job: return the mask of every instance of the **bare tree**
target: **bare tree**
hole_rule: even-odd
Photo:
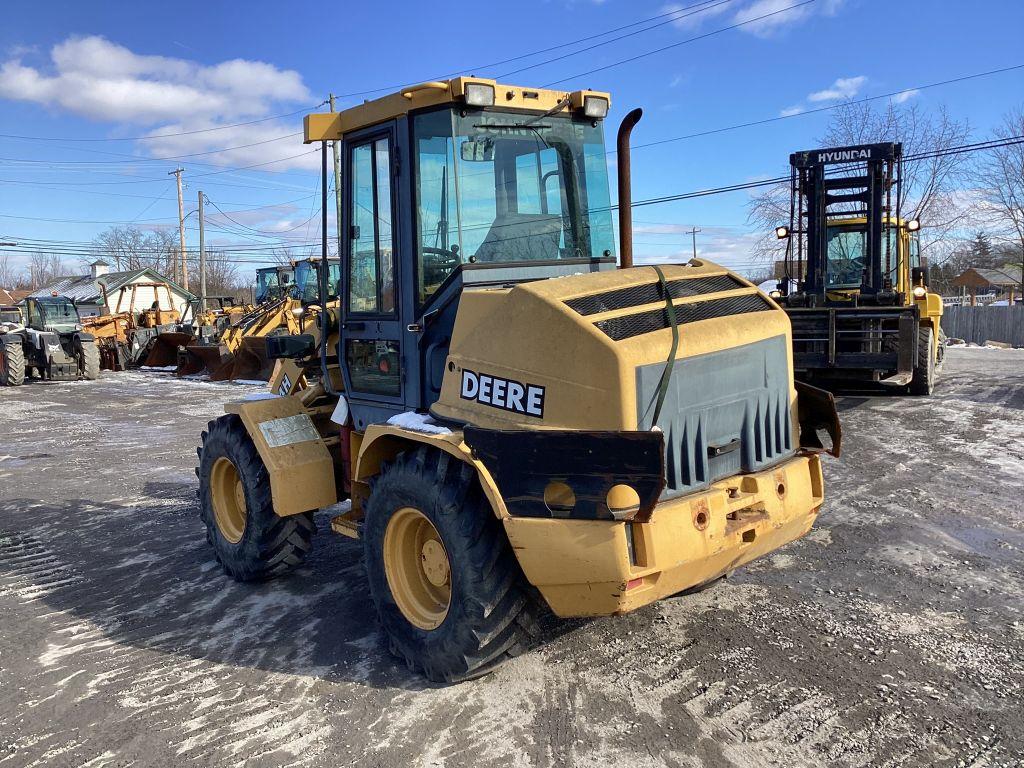
[[[12,257],[10,253],[0,251],[0,288],[13,289],[19,278],[21,270],[14,266]]]
[[[146,231],[130,226],[115,226],[101,233],[93,242],[93,246],[109,260],[116,271],[128,271],[146,268],[151,268],[166,276],[174,275],[175,260],[178,256],[178,245],[175,237],[169,230],[159,229]]]
[[[42,252],[35,252],[29,255],[28,266],[28,289],[35,290],[43,287],[58,278],[67,275],[68,269],[59,255]]]
[[[996,147],[985,152],[978,164],[977,174],[983,206],[983,215],[988,219],[999,238],[1007,244],[1012,244],[1015,254],[1005,248],[999,248],[1000,254],[1005,254],[1021,265],[1021,292],[1024,293],[1024,144],[1011,144]],[[1005,115],[996,135],[1017,136],[1024,134],[1024,109],[1018,108]]]
[[[208,251],[206,257],[206,291],[208,296],[233,296],[238,293],[236,289],[240,279],[238,268],[226,253]],[[198,263],[190,264],[189,282],[192,292],[198,292],[201,281],[198,267]]]
[[[869,102],[842,104],[835,109],[829,126],[817,141],[820,146],[840,146],[891,141],[902,142],[904,156],[913,156],[949,148],[965,143],[970,134],[969,122],[955,120],[942,105],[933,112],[927,112],[918,104],[897,104],[891,101],[882,109]],[[903,167],[900,207],[905,218],[919,218],[922,222],[922,254],[931,255],[956,227],[961,225],[969,214],[956,195],[968,173],[964,154],[905,160]],[[786,242],[775,239],[774,228],[789,221],[789,184],[779,184],[753,197],[749,205],[748,222],[754,224],[764,235],[754,248],[757,255],[782,259]]]

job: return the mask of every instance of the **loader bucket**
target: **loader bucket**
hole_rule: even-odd
[[[208,373],[212,380],[222,380],[230,375],[231,362],[233,357],[232,353],[223,345],[213,345],[193,344],[185,347],[178,360],[178,368],[176,372],[178,376],[184,376],[204,373]]]
[[[194,339],[190,333],[176,332],[159,333],[153,341],[147,356],[142,364],[149,367],[165,367],[178,364],[178,355],[179,349],[184,347]]]
[[[266,352],[266,337],[244,337],[239,348],[236,353],[232,372],[230,378],[234,380],[258,380],[269,381],[273,368],[274,361],[268,359]]]

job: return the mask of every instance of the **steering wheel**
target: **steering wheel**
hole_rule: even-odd
[[[422,246],[424,279],[427,284],[440,283],[457,267],[462,263],[458,255],[458,245],[449,250],[426,246]]]

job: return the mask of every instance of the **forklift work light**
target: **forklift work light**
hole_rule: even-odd
[[[789,236],[789,232],[788,227],[781,226],[776,228],[775,232],[778,239],[785,239]]]
[[[486,107],[495,105],[495,90],[493,85],[482,83],[467,83],[465,86],[464,97],[467,104],[473,106]]]
[[[913,296],[918,299],[924,298],[928,290],[923,286],[919,285],[912,289]]]
[[[913,232],[918,231],[921,226],[919,220],[915,219],[912,219],[907,222],[906,227],[908,231]]]
[[[584,97],[583,112],[586,117],[596,119],[603,119],[607,116],[609,108],[609,104],[608,100],[602,97],[588,95]]]

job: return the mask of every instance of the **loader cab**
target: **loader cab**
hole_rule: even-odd
[[[305,306],[321,303],[320,291],[319,266],[322,260],[318,258],[312,258],[297,262],[294,271],[294,283],[291,293],[291,298],[298,300]],[[338,301],[338,288],[341,276],[341,267],[340,260],[332,258],[328,260],[328,284],[327,302]]]
[[[75,304],[68,298],[61,296],[29,298],[26,301],[25,323],[27,327],[40,331],[62,333],[69,333],[80,331],[82,327],[79,313]]]
[[[344,180],[340,245],[342,282],[338,355],[355,428],[361,430],[401,412],[429,407],[439,396],[457,308],[464,291],[615,268],[616,262],[603,120],[609,106],[609,95],[585,91],[570,93],[516,88],[477,78],[423,84],[340,113],[306,117],[306,142],[339,140]]]
[[[268,301],[277,301],[288,295],[293,285],[293,268],[289,266],[278,266],[256,270],[256,283],[254,293],[255,304],[261,304]]]
[[[827,294],[851,295],[860,292],[871,263],[868,257],[868,229],[866,217],[831,219],[827,224],[826,233],[824,288]],[[916,220],[891,220],[883,218],[881,253],[879,257],[884,284],[891,286],[892,290],[903,297],[903,303],[909,303],[910,299],[913,270],[921,267],[919,225]]]
[[[0,324],[6,323],[11,324],[22,324],[22,314],[19,306],[5,305],[0,307]]]

